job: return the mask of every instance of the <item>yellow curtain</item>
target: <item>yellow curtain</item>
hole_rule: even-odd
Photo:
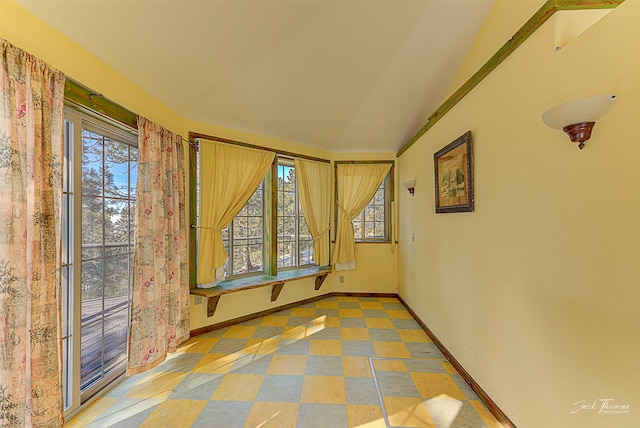
[[[320,266],[326,266],[330,265],[329,251],[330,210],[331,198],[331,164],[299,159],[295,158],[296,175],[298,182],[298,192],[304,217],[313,239],[313,255],[315,263]]]
[[[224,279],[224,266],[227,256],[223,243],[221,232],[223,228],[227,227],[248,201],[267,173],[275,157],[275,153],[263,150],[259,150],[201,139],[200,144],[201,198],[200,205],[200,224],[198,254],[197,283],[200,288],[211,287]]]
[[[355,241],[352,221],[367,205],[390,170],[392,164],[339,164],[336,169],[338,220],[334,253],[335,270],[350,270],[355,268]]]

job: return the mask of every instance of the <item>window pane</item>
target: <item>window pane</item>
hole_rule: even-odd
[[[104,140],[104,159],[105,175],[104,179],[105,183],[104,187],[105,195],[110,196],[129,197],[129,146],[125,144],[108,139]]]
[[[383,240],[388,239],[386,227],[386,213],[388,208],[387,191],[387,187],[389,180],[389,176],[386,177],[370,201],[357,218],[353,220],[354,231],[355,239],[360,241],[373,240]]]
[[[82,218],[81,347],[81,390],[86,391],[91,385],[99,389],[112,369],[124,370],[128,329],[132,265],[133,244],[135,228],[135,188],[129,187],[137,180],[137,149],[127,143],[129,137],[123,137],[122,141],[85,129],[83,134]]]

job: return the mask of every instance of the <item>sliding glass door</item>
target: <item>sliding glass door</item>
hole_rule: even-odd
[[[70,171],[75,172],[69,182],[73,184],[68,211],[77,214],[67,216],[67,229],[76,250],[70,258],[71,262],[66,315],[69,332],[65,336],[68,351],[65,355],[66,401],[66,407],[72,411],[123,373],[126,367],[135,225],[135,203],[138,151],[136,137],[121,130],[71,112],[67,112],[67,137],[68,151],[77,155],[69,157]]]

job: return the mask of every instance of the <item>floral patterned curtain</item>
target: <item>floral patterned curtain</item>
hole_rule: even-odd
[[[0,426],[57,427],[63,424],[61,369],[60,230],[61,181],[63,140],[63,103],[65,78],[63,74],[0,38],[0,82],[2,88],[0,102]]]
[[[139,134],[139,167],[137,187],[137,200],[131,323],[130,328],[128,374],[132,375],[151,369],[165,360],[168,352],[173,352],[181,342],[189,338],[189,302],[188,257],[185,216],[185,162],[182,138],[151,122],[141,116],[138,120]]]

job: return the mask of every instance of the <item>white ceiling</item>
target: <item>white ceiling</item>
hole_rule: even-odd
[[[442,102],[494,0],[339,0],[250,0],[19,0],[20,4],[100,58],[130,80],[180,114],[185,117],[331,151],[397,151],[426,123],[427,118]]]

